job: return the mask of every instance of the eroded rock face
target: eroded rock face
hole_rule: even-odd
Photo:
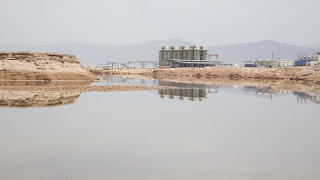
[[[80,92],[62,92],[64,91],[56,92],[40,92],[20,91],[0,91],[0,107],[46,107],[57,106],[74,103],[79,96],[80,96]]]
[[[30,52],[0,52],[0,80],[44,80],[48,81],[55,80],[81,80],[92,81],[97,80],[97,77],[81,66],[80,62],[75,56],[71,55],[52,53]]]

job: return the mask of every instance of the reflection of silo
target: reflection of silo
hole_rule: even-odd
[[[199,98],[206,97],[207,94],[206,89],[199,89]]]
[[[205,46],[201,46],[200,49],[200,60],[207,60],[207,48]]]
[[[192,101],[198,100],[201,101],[206,98],[207,98],[206,89],[164,89],[162,90],[158,90],[159,95],[162,97],[168,97],[171,99],[178,98],[182,100],[186,98],[187,98]]]

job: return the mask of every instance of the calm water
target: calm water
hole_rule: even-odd
[[[69,95],[75,98],[65,105],[35,108],[0,107],[1,118],[0,123],[0,180],[82,180],[123,179],[150,180],[167,179],[242,180],[270,179],[281,180],[320,179],[320,112],[319,95],[273,89],[268,87],[224,87],[135,79],[127,79],[116,77],[105,77],[104,80],[94,85],[168,85],[181,87],[179,89],[127,92],[81,93],[81,95]]]

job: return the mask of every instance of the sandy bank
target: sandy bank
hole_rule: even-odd
[[[82,67],[79,61],[75,56],[71,55],[52,53],[28,52],[0,52],[0,81],[7,80],[14,81],[32,80],[41,81],[68,80],[93,81],[97,80],[96,76],[95,76],[86,69]]]
[[[162,79],[176,77],[185,77],[208,78],[217,78],[242,79],[252,79],[259,80],[263,79],[268,80],[290,80],[297,81],[312,82],[316,84],[320,84],[320,66],[306,66],[304,67],[290,67],[268,68],[256,68],[234,67],[218,67],[196,68],[184,68],[162,69],[140,69],[118,70],[111,70],[100,72],[98,73],[104,74],[127,75],[141,75],[150,76],[156,79]]]

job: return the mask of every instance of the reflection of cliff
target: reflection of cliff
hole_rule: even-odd
[[[202,101],[206,98],[207,98],[207,94],[206,89],[160,89],[162,90],[158,90],[158,94],[159,93],[161,98],[163,98],[167,97],[171,99],[173,99],[177,98],[181,100],[183,100],[187,99],[191,101],[197,101],[195,100]]]
[[[80,92],[65,92],[61,91],[57,92],[51,92],[39,91],[35,92],[29,91],[0,91],[0,106],[5,107],[42,107],[57,106],[67,104],[73,104],[80,95]]]

